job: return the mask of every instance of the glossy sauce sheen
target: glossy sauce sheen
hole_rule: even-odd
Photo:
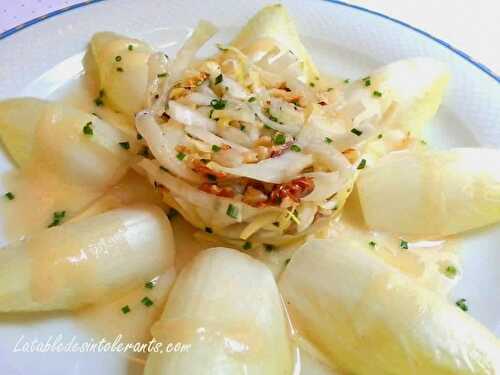
[[[447,265],[458,265],[458,258],[456,254],[457,241],[453,239],[444,241],[426,241],[415,238],[407,239],[409,250],[401,249],[400,243],[402,239],[391,235],[369,231],[364,224],[356,195],[352,195],[346,206],[343,213],[331,226],[329,237],[355,237],[363,246],[369,246],[370,240],[375,242],[374,252],[399,269],[430,289],[446,294],[458,280],[458,276],[454,278],[447,277],[443,271]],[[150,289],[139,287],[122,296],[108,299],[106,303],[81,309],[75,316],[80,324],[99,337],[115,338],[118,334],[122,334],[125,342],[147,342],[151,337],[151,328],[163,309],[169,289],[175,277],[175,272],[171,270],[156,278],[155,288]],[[142,177],[133,173],[125,178],[118,186],[96,201],[82,217],[134,202],[146,200],[151,203],[161,203],[153,189],[148,190],[141,181]],[[96,108],[93,103],[92,87],[81,77],[52,96],[85,111],[97,112],[99,116],[111,123],[123,122],[122,116],[102,107]],[[194,238],[196,231],[179,216],[172,220],[177,251],[176,262],[176,274],[197,254],[204,249],[219,244]],[[316,375],[339,374],[323,365],[317,358],[321,356],[305,345],[299,345],[302,359],[297,364],[294,374]],[[249,250],[248,253],[265,262],[277,277],[285,267],[297,247],[289,247],[275,251],[265,251],[261,248]],[[128,358],[143,364],[144,356],[140,354],[128,353]],[[147,295],[154,301],[154,305],[148,308],[139,301]],[[181,325],[170,331],[178,338],[183,337]],[[132,311],[124,315],[120,309],[127,304]],[[132,193],[139,185],[141,194],[137,195]],[[300,343],[302,339],[297,336],[295,341]],[[127,132],[134,132],[133,128],[128,128]],[[27,210],[28,204],[21,211]]]

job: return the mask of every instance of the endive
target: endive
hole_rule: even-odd
[[[458,148],[444,151],[404,151],[392,153],[381,159],[372,167],[364,169],[357,182],[360,200],[365,220],[369,227],[376,229],[397,233],[431,236],[440,236],[453,234],[476,228],[500,221],[500,150],[490,149]]]
[[[90,44],[90,52],[95,65],[91,70],[96,69],[98,73],[98,80],[101,93],[99,99],[103,101],[105,105],[109,104],[114,109],[120,112],[132,115],[145,107],[149,73],[148,61],[152,53],[151,48],[144,42],[110,32],[98,32],[92,38]]]
[[[69,310],[99,301],[102,297],[126,292],[128,288],[140,285],[173,266],[174,258],[174,245],[171,227],[163,211],[155,206],[135,206],[114,210],[76,222],[44,230],[32,236],[9,245],[0,251],[0,312],[20,311]]]
[[[95,116],[57,102],[43,101],[35,101],[29,97],[0,103],[0,115],[7,113],[5,126],[13,130],[2,134],[2,140],[10,150],[16,150],[12,155],[22,155],[22,159],[17,159],[21,167],[9,176],[2,176],[5,187],[16,195],[16,199],[8,204],[0,205],[0,209],[9,239],[16,239],[24,235],[48,226],[55,211],[66,211],[66,219],[78,213],[123,177],[135,158],[136,148],[134,139]]]
[[[344,370],[358,375],[399,374],[468,375],[497,374],[500,370],[500,343],[493,335],[468,315],[436,294],[423,288],[367,250],[358,248],[348,241],[312,240],[299,249],[281,277],[279,285],[291,317],[300,335],[311,342],[334,363]]]
[[[171,291],[162,317],[152,328],[153,336],[164,344],[164,349],[170,342],[174,345],[178,342],[189,345],[189,350],[182,352],[150,353],[145,368],[145,375],[173,374],[266,375],[291,374],[292,362],[286,323],[279,294],[272,274],[265,265],[240,252],[224,248],[213,248],[203,252],[184,268]]]
[[[231,45],[244,51],[250,44],[260,39],[273,39],[281,46],[290,51],[302,61],[304,71],[306,74],[308,81],[312,81],[318,76],[318,72],[309,54],[300,39],[294,23],[285,7],[280,4],[274,4],[263,8],[245,25],[236,37],[231,43]]]

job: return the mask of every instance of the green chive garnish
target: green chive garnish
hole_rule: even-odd
[[[15,195],[11,192],[8,192],[3,195],[9,200],[13,200],[15,199]]]
[[[269,252],[273,251],[275,247],[273,246],[275,245],[269,244],[264,244],[264,247],[267,252]]]
[[[141,303],[145,305],[147,307],[149,307],[153,305],[154,303],[150,298],[146,296],[147,297],[144,297],[141,301]]]
[[[301,147],[295,144],[291,146],[290,149],[295,152],[301,152],[302,148],[301,150]]]
[[[223,80],[223,76],[224,75],[220,74],[215,78],[215,85],[216,85],[222,82]]]
[[[376,246],[376,242],[375,241],[371,241],[368,243],[370,247],[374,248]]]
[[[126,314],[130,312],[131,310],[129,306],[127,305],[126,305],[122,307],[121,310],[123,314]]]
[[[450,265],[448,266],[447,266],[445,270],[446,276],[448,276],[450,278],[454,278],[456,276],[457,272],[456,266]]]
[[[359,164],[357,168],[359,170],[364,169],[366,165],[366,160],[364,159],[362,159]]]
[[[351,131],[351,133],[355,134],[357,136],[363,135],[361,134],[364,133],[356,128],[352,128]]]
[[[180,153],[177,153],[176,158],[181,161],[185,159],[184,158],[186,157],[186,154],[182,152],[178,152]]]
[[[246,241],[243,246],[244,251],[245,250],[247,250],[251,249],[252,245],[251,242],[247,241]]]
[[[466,299],[462,298],[457,301],[456,300],[456,305],[465,312],[469,311],[468,310],[468,305],[466,303]]]
[[[214,152],[219,152],[221,149],[221,147],[217,145],[215,145],[215,144],[211,146],[211,150]]]
[[[53,219],[52,223],[49,224],[48,228],[54,227],[59,225],[65,217],[66,211],[57,211],[53,213]]]
[[[374,92],[373,90],[373,96],[376,97],[382,97],[382,93],[379,91],[375,90]]]
[[[408,242],[404,240],[401,240],[400,243],[400,248],[402,249],[406,249],[404,250],[408,249]]]
[[[285,135],[281,134],[277,134],[273,139],[273,143],[276,145],[281,145],[285,144],[286,140],[286,139]]]
[[[130,149],[130,143],[127,141],[123,141],[125,142],[120,142],[118,143],[122,148],[126,150]]]
[[[116,71],[117,70],[119,72],[123,72],[124,71],[122,67],[117,67]]]
[[[155,287],[155,283],[151,281],[149,281],[145,283],[144,287],[149,289],[153,289]]]
[[[325,137],[325,142],[329,144],[333,142],[333,140],[331,138],[327,137]]]
[[[83,128],[82,130],[85,135],[89,135],[89,136],[93,135],[93,131],[92,122],[88,122]]]
[[[256,101],[256,97],[250,97],[248,100],[248,102],[252,103],[252,102]]]
[[[236,219],[238,218],[238,208],[234,206],[231,204],[229,204],[228,209],[227,207],[226,214],[230,217]]]
[[[132,51],[134,47],[132,46],[134,45],[128,45],[128,50],[131,51]]]
[[[210,104],[211,105],[213,109],[218,109],[216,110],[224,109],[226,105],[226,101],[221,99],[213,99]]]
[[[167,77],[168,73],[159,73],[161,74],[157,74],[158,79],[159,78],[162,78]]]

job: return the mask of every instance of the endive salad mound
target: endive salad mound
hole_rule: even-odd
[[[429,59],[405,60],[376,71],[370,76],[350,82],[322,78],[300,41],[291,20],[283,6],[276,5],[265,8],[249,21],[233,42],[226,45],[217,45],[219,51],[212,57],[200,60],[195,53],[217,32],[213,25],[202,21],[175,57],[171,60],[157,53],[150,56],[148,107],[136,115],[136,128],[151,155],[139,163],[163,194],[166,202],[177,210],[193,225],[241,246],[247,241],[259,243],[284,244],[324,229],[339,212],[351,190],[357,174],[366,164],[364,153],[380,155],[381,151],[371,152],[367,146],[387,132],[396,134],[384,146],[383,152],[412,143],[410,129],[423,124],[437,109],[447,78],[446,67]],[[393,82],[406,73],[426,76],[416,87]],[[404,116],[410,109],[421,116],[410,121]]]

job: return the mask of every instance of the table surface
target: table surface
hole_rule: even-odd
[[[388,15],[422,29],[460,49],[488,67],[497,74],[500,74],[500,23],[496,20],[500,12],[500,1],[496,0],[405,0],[348,0],[350,3],[368,8]],[[0,33],[37,17],[71,5],[79,3],[84,0],[0,0]]]

